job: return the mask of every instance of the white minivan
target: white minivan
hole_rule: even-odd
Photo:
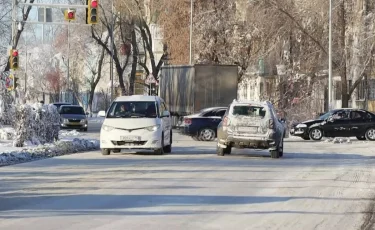
[[[152,96],[135,95],[131,96],[123,96],[116,98],[109,108],[102,126],[100,134],[100,147],[103,155],[109,155],[111,151],[115,152],[119,152],[123,149],[136,150],[152,150],[157,154],[170,153],[172,145],[172,124],[170,114],[165,105],[164,100],[157,96]]]

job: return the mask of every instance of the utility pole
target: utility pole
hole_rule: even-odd
[[[114,97],[114,84],[113,64],[114,40],[114,15],[113,17],[114,10],[114,6],[113,1],[115,0],[112,0],[111,13],[111,53],[110,66],[110,70],[111,88],[111,102],[113,101]]]
[[[334,109],[332,107],[332,0],[328,0],[330,1],[329,8],[329,70],[328,89],[328,110]]]
[[[67,102],[70,102],[70,22],[69,20],[67,32],[68,36],[68,52],[67,57],[68,55],[67,60],[67,87],[68,99],[69,101]]]
[[[192,62],[192,43],[193,27],[193,0],[190,0],[191,5],[190,8],[191,8],[190,13],[190,31],[189,52],[190,53],[189,58],[189,63],[191,66]]]

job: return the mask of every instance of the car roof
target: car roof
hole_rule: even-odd
[[[134,95],[130,96],[121,96],[116,98],[115,100],[116,102],[127,101],[161,101],[161,98],[157,96],[138,95]]]
[[[84,108],[82,106],[78,105],[73,105],[67,104],[69,105],[63,105],[60,107],[75,107]]]
[[[53,103],[53,105],[72,105],[70,103],[60,102],[55,102],[57,103]]]
[[[248,104],[252,105],[263,106],[268,106],[268,103],[270,103],[266,101],[262,101],[246,100],[235,100],[231,103],[234,105],[245,105],[243,104],[250,105]]]

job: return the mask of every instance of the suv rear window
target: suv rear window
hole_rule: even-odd
[[[257,117],[265,117],[266,113],[266,109],[264,107],[260,106],[239,105],[238,105],[233,107],[232,115],[248,116]]]

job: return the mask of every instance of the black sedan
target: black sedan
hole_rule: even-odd
[[[291,126],[290,135],[300,137],[305,140],[310,140],[309,131],[311,126],[315,124],[320,123],[329,118],[334,113],[340,110],[346,110],[344,109],[336,109],[320,115],[318,118],[305,121],[300,123],[294,124]]]
[[[204,109],[197,113],[189,116],[185,116],[182,123],[180,127],[182,134],[190,136],[195,140],[202,141],[211,141],[215,140],[217,133],[217,127],[225,113],[227,109],[226,107],[213,107]]]
[[[339,109],[334,112],[326,119],[320,123],[316,123],[310,126],[308,130],[309,136],[312,140],[320,140],[324,137],[357,137],[358,140],[366,140],[375,141],[375,114],[369,112],[365,110],[357,109]]]

